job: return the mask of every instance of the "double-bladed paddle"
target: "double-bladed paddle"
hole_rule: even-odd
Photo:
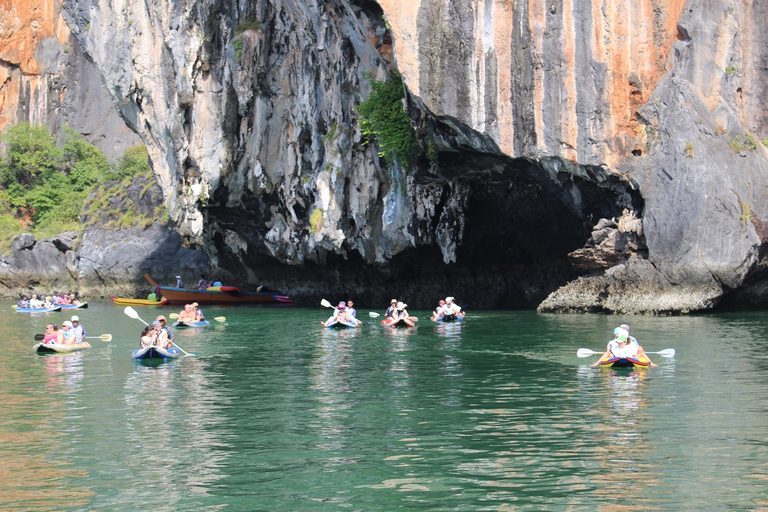
[[[221,323],[226,322],[226,317],[222,316],[218,316],[220,317],[214,317],[213,319],[216,321]],[[172,313],[168,315],[168,317],[175,320],[179,318],[179,314],[175,313]]]
[[[143,323],[147,326],[150,325],[139,317],[138,313],[130,306],[125,306],[124,313],[128,316],[134,319],[137,319]],[[187,352],[176,344],[171,340],[172,345],[179,349],[183,353],[190,356],[194,355]]]
[[[112,335],[110,334],[103,334],[99,336],[87,336],[84,338],[91,339],[99,339],[103,341],[108,342],[112,340]],[[44,340],[45,336],[44,334],[35,334],[34,338],[36,341],[40,341]]]
[[[598,352],[585,348],[580,348],[577,352],[577,357],[583,358],[588,357],[594,355],[602,354],[605,352]],[[675,349],[670,348],[655,352],[644,352],[647,354],[657,354],[663,357],[669,358],[674,357],[676,352]]]

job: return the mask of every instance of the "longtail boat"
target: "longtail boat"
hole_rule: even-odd
[[[144,276],[152,285],[157,287],[159,296],[163,297],[170,305],[183,305],[196,302],[200,305],[233,304],[289,305],[293,304],[293,300],[278,291],[271,290],[265,287],[259,287],[256,292],[243,292],[238,287],[224,286],[213,289],[200,290],[160,286],[152,280],[148,274]]]

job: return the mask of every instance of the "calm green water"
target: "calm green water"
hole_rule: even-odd
[[[5,349],[0,356],[0,509],[18,511],[183,511],[412,510],[595,511],[768,510],[768,315],[761,313],[658,318],[591,315],[541,315],[534,312],[472,312],[462,324],[432,324],[422,310],[417,329],[393,329],[375,325],[357,330],[337,331],[321,329],[328,309],[205,308],[208,318],[224,314],[228,322],[199,330],[176,331],[176,342],[193,355],[152,367],[131,361],[142,324],[124,315],[122,308],[101,301],[78,313],[90,336],[110,333],[115,337],[108,343],[92,338],[92,350],[65,356],[32,354],[33,337],[51,318],[60,324],[70,313],[16,314],[8,302],[0,304]],[[676,348],[675,360],[654,358],[661,368],[638,372],[593,369],[574,355],[580,346],[602,351],[615,326],[626,321],[647,351]],[[144,321],[177,309],[136,307]]]

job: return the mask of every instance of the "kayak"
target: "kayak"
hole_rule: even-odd
[[[87,342],[78,342],[80,343],[67,344],[49,343],[51,344],[39,343],[34,345],[32,350],[39,354],[62,353],[68,353],[91,348],[91,345]]]
[[[197,327],[203,327],[211,324],[207,320],[203,320],[198,322],[190,322],[178,321],[172,324],[172,327],[182,328]]]
[[[646,357],[638,357],[640,358],[628,357],[624,358],[612,356],[601,358],[599,367],[606,368],[648,368],[650,365],[650,360]]]
[[[443,315],[438,317],[435,321],[438,322],[449,322],[462,321],[463,317],[452,314],[448,315]]]
[[[19,307],[15,308],[15,312],[26,313],[60,312],[62,308],[58,306],[47,308],[21,308]]]
[[[67,309],[84,309],[88,308],[88,304],[89,303],[85,302],[84,303],[76,304],[60,305],[60,306],[62,310]]]
[[[416,323],[411,319],[412,317],[407,318],[403,318],[395,320],[390,318],[387,318],[381,321],[382,325],[394,327],[413,327]]]
[[[137,360],[164,360],[177,358],[180,354],[180,350],[174,346],[167,349],[153,346],[149,346],[147,347],[143,347],[136,350],[132,353],[132,359]]]
[[[160,301],[151,301],[147,299],[142,299],[122,298],[111,296],[110,298],[114,304],[122,306],[132,306],[145,305],[149,306],[154,305],[165,305],[168,301],[164,298]]]
[[[331,320],[325,323],[325,328],[335,328],[339,329],[350,328],[355,328],[359,326],[354,323],[338,320],[335,321]]]

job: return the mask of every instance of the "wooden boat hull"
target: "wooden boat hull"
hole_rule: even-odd
[[[410,318],[403,318],[395,320],[388,318],[381,321],[382,325],[393,327],[413,327],[416,323]]]
[[[142,305],[151,306],[164,305],[168,303],[167,299],[163,299],[160,301],[152,301],[145,299],[119,298],[121,297],[110,297],[114,304],[121,306],[137,306]]]
[[[599,366],[603,368],[648,368],[650,365],[650,360],[645,357],[635,358],[629,357],[625,358],[615,357],[607,357],[600,360]]]
[[[61,306],[57,306],[49,308],[15,308],[15,311],[21,313],[40,313],[57,312],[61,312]]]
[[[132,353],[132,359],[137,360],[143,360],[147,361],[152,360],[166,360],[179,358],[180,351],[177,347],[173,347],[166,349],[151,346],[149,347],[143,347],[136,350]]]
[[[39,354],[62,353],[70,353],[91,348],[91,345],[87,342],[78,342],[80,343],[64,344],[50,343],[52,344],[38,343],[33,346],[33,350]]]
[[[159,287],[159,294],[172,305],[184,305],[196,302],[200,305],[235,304],[261,304],[265,305],[274,304],[290,305],[294,302],[288,297],[278,292],[271,291],[267,292],[214,291],[202,290],[193,290],[170,287]]]
[[[198,322],[190,322],[178,321],[172,324],[172,327],[181,328],[186,328],[205,327],[211,324],[206,320]]]

